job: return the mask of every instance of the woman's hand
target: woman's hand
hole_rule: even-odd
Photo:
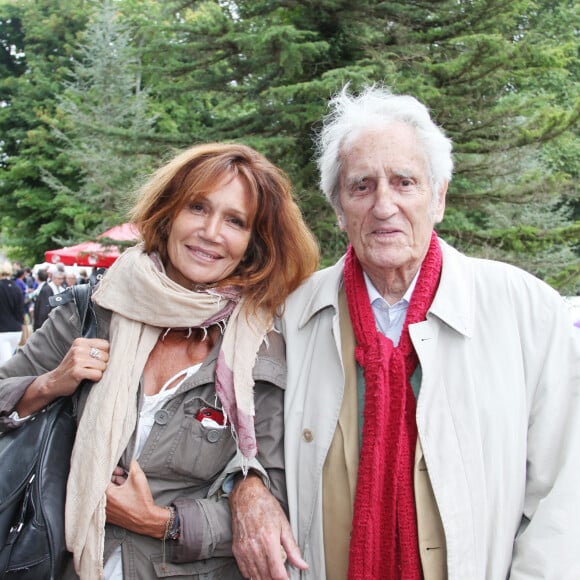
[[[109,361],[109,342],[102,339],[95,339],[77,338],[73,342],[69,350],[59,365],[54,370],[47,373],[47,377],[45,387],[58,396],[64,396],[72,394],[83,380],[96,382],[101,379]]]
[[[40,410],[58,397],[72,395],[82,381],[86,379],[96,383],[101,379],[109,361],[109,341],[101,339],[76,338],[70,348],[59,365],[53,370],[37,377],[30,385],[16,407],[17,412],[22,418]]]
[[[165,534],[166,524],[169,518],[169,511],[164,507],[155,505],[146,477],[137,461],[133,460],[130,466],[130,470],[125,480],[124,471],[120,468],[116,468],[112,475],[111,482],[106,489],[106,514],[107,522],[140,534],[162,539]]]

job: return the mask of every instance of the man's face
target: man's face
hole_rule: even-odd
[[[345,230],[363,268],[379,291],[384,294],[384,280],[390,278],[392,274],[401,275],[405,281],[416,273],[428,249],[434,224],[442,219],[445,206],[445,196],[447,184],[443,187],[438,200],[434,201],[429,179],[429,172],[425,156],[420,147],[413,128],[401,122],[395,122],[381,128],[364,131],[343,146],[339,201],[343,212],[338,216],[341,227]]]

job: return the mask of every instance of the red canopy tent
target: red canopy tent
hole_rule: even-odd
[[[137,241],[139,238],[139,232],[133,224],[127,223],[123,223],[108,230],[97,236],[97,239],[103,239],[104,243],[88,241],[72,246],[54,250],[49,250],[45,252],[45,257],[46,261],[54,264],[59,263],[71,266],[87,266],[99,268],[103,267],[107,268],[111,266],[120,255],[120,250],[118,245],[107,243],[111,240],[123,242],[132,241]]]

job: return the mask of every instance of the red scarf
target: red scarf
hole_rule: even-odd
[[[437,235],[433,233],[428,252],[422,264],[419,276],[410,302],[399,344],[395,349],[392,341],[377,330],[361,267],[352,247],[348,249],[344,270],[344,281],[350,316],[356,341],[355,358],[364,370],[365,386],[364,418],[349,559],[349,579],[413,580],[422,578],[418,541],[413,481],[414,459],[417,437],[415,396],[412,391],[410,379],[419,361],[409,338],[408,325],[425,320],[427,311],[433,300],[439,281],[442,260]]]

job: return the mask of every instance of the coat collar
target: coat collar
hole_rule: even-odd
[[[458,332],[468,337],[472,336],[474,329],[475,307],[475,301],[473,265],[473,260],[465,256],[440,239],[443,261],[440,284],[428,314],[432,314],[440,319],[446,324]]]
[[[266,337],[259,350],[252,370],[252,374],[254,381],[263,381],[271,383],[284,390],[286,387],[286,381],[285,344],[281,334],[275,331],[271,331]],[[215,382],[215,369],[220,348],[223,337],[220,337],[206,358],[198,372],[187,382],[187,389],[209,383]]]
[[[447,325],[465,336],[471,336],[474,328],[474,287],[473,262],[450,246],[440,238],[443,260],[441,280],[433,302],[428,312],[428,316],[433,315],[440,319]],[[343,270],[345,257],[343,256],[335,265],[316,272],[295,292],[302,297],[304,304],[299,322],[299,328],[303,327],[321,310],[332,307],[338,312],[338,293],[343,283]]]
[[[343,282],[343,272],[345,256],[342,256],[335,265],[319,271],[312,275],[295,293],[303,304],[302,313],[298,325],[299,329],[303,327],[321,310],[331,307],[338,311],[338,294]]]

